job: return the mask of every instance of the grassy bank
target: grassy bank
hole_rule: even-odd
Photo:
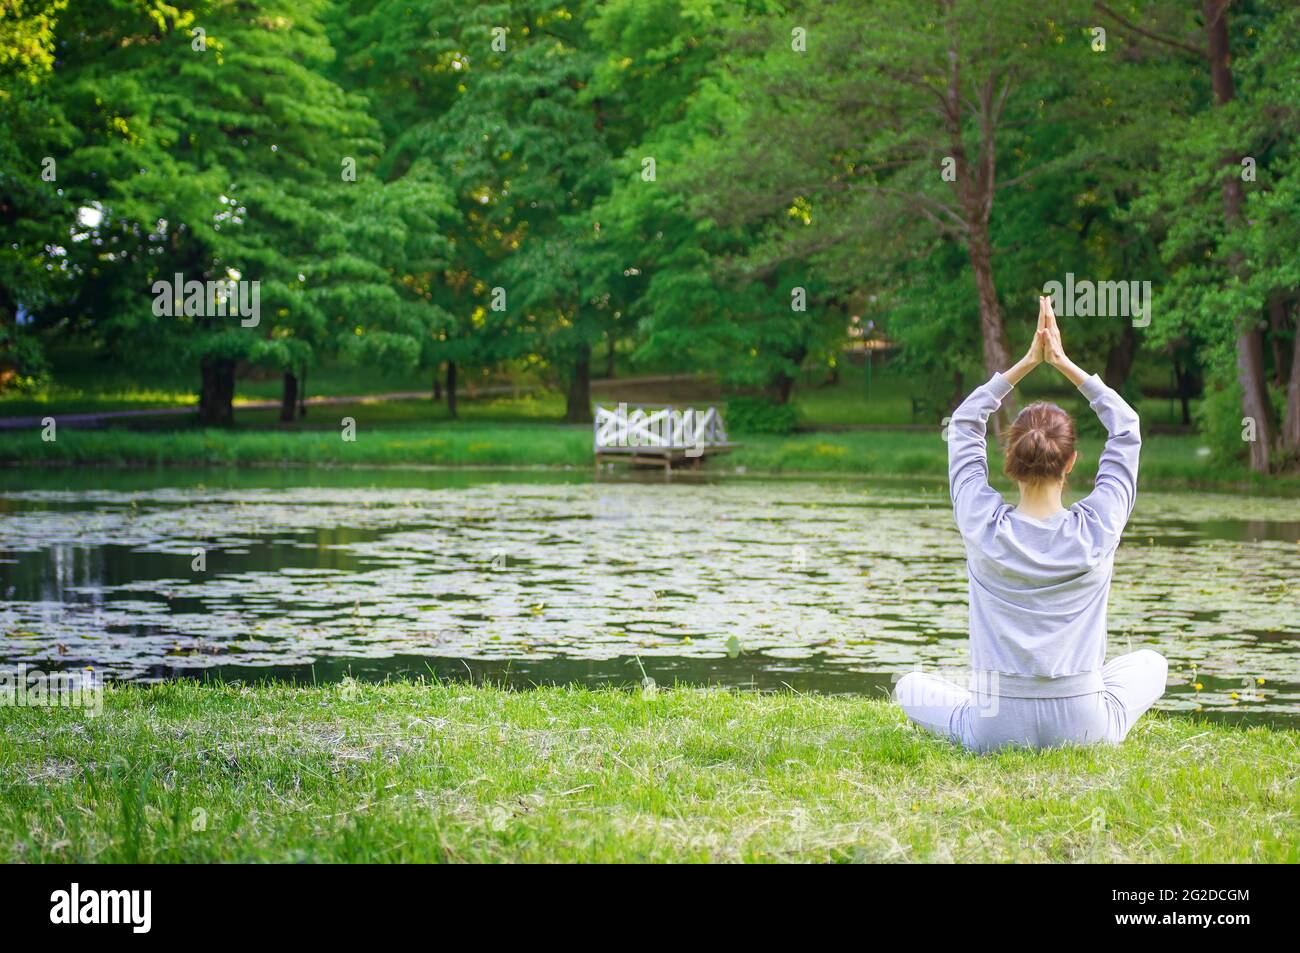
[[[60,430],[55,441],[43,442],[37,429],[0,433],[0,463],[11,465],[322,465],[551,466],[592,467],[591,432],[586,426],[470,422],[405,427],[391,423],[377,430],[358,418],[355,441],[343,441],[339,429],[299,430],[245,429],[221,430]],[[902,475],[943,479],[946,475],[946,448],[937,431],[840,431],[781,436],[751,435],[740,437],[742,445],[730,455],[708,461],[706,467],[723,473],[742,467],[749,472]],[[1300,491],[1300,476],[1256,478],[1242,465],[1217,465],[1201,454],[1196,436],[1157,436],[1149,438],[1143,448],[1142,478],[1145,485],[1231,486],[1246,485],[1279,492]],[[1077,487],[1091,482],[1102,444],[1098,438],[1084,438],[1080,445],[1081,458],[1073,479]]]
[[[0,392],[0,417],[56,415],[108,411],[196,407],[197,368],[182,366],[156,367],[145,373],[134,365],[124,366],[91,348],[50,343],[51,379],[33,392]],[[871,369],[852,360],[840,362],[835,381],[828,380],[826,368],[810,368],[800,374],[792,400],[799,422],[813,428],[849,425],[905,426],[941,416],[933,404],[952,394],[952,380],[920,378],[898,365],[875,363]],[[462,368],[459,413],[466,419],[505,423],[563,419],[565,402],[563,390],[534,373],[503,367],[492,373]],[[677,366],[635,363],[623,352],[614,378],[593,379],[593,394],[598,400],[687,404],[727,400],[713,377],[685,372]],[[433,370],[399,371],[327,361],[309,371],[307,394],[343,398],[397,391],[430,392]],[[281,398],[281,376],[273,368],[245,368],[236,385],[235,410],[238,423],[276,425],[278,410],[249,410],[247,403]],[[446,418],[446,403],[423,400],[388,401],[346,411],[369,424],[408,422],[426,425]],[[1033,375],[1019,387],[1025,399],[1051,399],[1087,417],[1087,409],[1072,388],[1057,375]],[[1139,404],[1146,424],[1181,424],[1181,408],[1167,398],[1149,397]],[[639,376],[676,373],[675,384],[648,386],[630,382]],[[1151,393],[1169,382],[1149,369],[1135,381]],[[506,385],[512,392],[489,397],[477,391],[493,385]],[[964,383],[971,388],[983,377],[971,370]],[[926,401],[923,409],[914,406],[914,398]]]
[[[585,427],[464,423],[433,427],[372,430],[358,422],[355,441],[342,440],[341,429],[280,431],[256,429],[145,431],[123,429],[59,431],[56,441],[42,442],[38,431],[0,432],[0,461],[13,464],[208,465],[395,465],[591,466],[591,431]]]
[[[1300,732],[1223,728],[1183,718],[1145,717],[1122,747],[976,757],[914,731],[887,702],[857,698],[677,689],[657,692],[548,688],[518,693],[474,686],[416,684],[249,687],[173,683],[111,690],[98,717],[67,709],[0,708],[0,859],[8,861],[494,861],[499,860],[1300,861],[1300,802],[1294,772]]]

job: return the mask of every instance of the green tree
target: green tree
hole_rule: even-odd
[[[1285,239],[1296,210],[1294,176],[1296,130],[1293,92],[1288,89],[1297,62],[1296,11],[1265,4],[1208,0],[1198,8],[1146,3],[1130,14],[1099,2],[1096,7],[1129,34],[1192,71],[1196,98],[1159,137],[1158,163],[1145,180],[1146,191],[1135,210],[1160,241],[1160,253],[1172,277],[1157,305],[1169,316],[1165,333],[1188,332],[1203,340],[1216,385],[1236,394],[1242,420],[1220,421],[1220,431],[1255,433],[1244,445],[1252,470],[1266,472],[1282,452],[1293,453],[1300,438],[1300,405],[1296,410],[1296,433],[1284,421],[1281,440],[1267,371],[1271,350],[1275,379],[1284,379],[1287,356],[1280,346],[1290,332],[1287,311],[1294,311],[1297,293],[1295,268],[1279,259],[1276,242]]]
[[[601,242],[615,265],[603,273],[621,277],[617,309],[638,322],[644,356],[718,372],[727,385],[762,388],[773,401],[786,402],[803,360],[844,329],[844,315],[838,308],[829,314],[818,299],[819,278],[791,261],[750,260],[766,237],[745,223],[721,225],[710,204],[696,202],[697,191],[717,173],[727,180],[735,166],[749,161],[724,136],[742,91],[728,78],[753,52],[734,40],[753,19],[778,15],[782,5],[759,0],[743,3],[657,0],[651,4],[618,0],[603,6],[591,29],[605,53],[588,95],[603,106],[609,147],[618,154],[613,188],[594,210]],[[798,285],[809,298],[805,311],[792,308],[791,291]]]
[[[333,197],[345,186],[339,170],[345,158],[371,155],[377,150],[361,99],[347,94],[320,73],[332,54],[319,20],[320,0],[278,0],[254,6],[228,0],[208,0],[183,11],[158,4],[113,3],[70,7],[54,28],[62,55],[46,86],[78,129],[74,140],[58,157],[72,192],[98,204],[103,217],[68,254],[78,292],[60,311],[88,326],[119,358],[141,368],[185,361],[201,371],[200,418],[211,425],[231,422],[236,367],[240,361],[299,366],[320,342],[319,316],[310,304],[306,277],[318,255],[318,239],[331,230]],[[255,323],[205,312],[157,315],[155,283],[178,274],[187,281],[258,281],[261,315]]]
[[[489,309],[504,295],[506,310],[495,313],[517,343],[516,354],[537,353],[559,371],[566,384],[566,420],[590,421],[591,348],[609,329],[613,313],[603,295],[589,293],[594,276],[589,253],[599,245],[591,209],[610,189],[613,162],[605,141],[603,104],[585,94],[599,58],[586,31],[594,4],[527,1],[492,8],[493,27],[475,40],[463,37],[467,46],[477,43],[484,56],[496,55],[491,67],[470,74],[466,91],[439,120],[432,140],[447,159],[447,175],[466,206],[467,217],[485,261],[480,272],[496,297]]]
[[[1080,4],[1012,2],[994,5],[953,0],[919,4],[889,0],[861,7],[810,2],[745,28],[735,36],[734,45],[754,52],[732,72],[738,106],[715,137],[736,151],[706,165],[693,186],[708,213],[722,225],[766,230],[751,260],[760,273],[782,262],[806,261],[825,277],[827,301],[848,301],[898,291],[897,276],[941,240],[958,245],[968,261],[985,374],[1006,367],[1010,359],[995,257],[996,212],[1005,189],[1021,187],[1066,160],[1057,150],[1034,151],[1033,124],[1052,121],[1068,88],[1055,79],[1081,62],[1088,49],[1081,29],[1065,26]]]
[[[0,239],[0,367],[0,391],[16,384],[33,383],[46,366],[36,339],[19,324],[20,312],[37,311],[67,292],[69,276],[65,267],[56,267],[47,250],[66,246],[78,211],[72,193],[63,186],[54,156],[63,152],[75,132],[47,87],[55,63],[55,25],[68,0],[0,0]]]

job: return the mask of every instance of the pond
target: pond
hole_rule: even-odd
[[[636,684],[647,674],[659,683],[721,684],[884,695],[895,677],[916,665],[954,670],[967,662],[964,559],[942,485],[913,482],[726,477],[593,480],[591,473],[396,470],[79,471],[0,473],[0,667],[93,669],[105,677],[132,681],[211,674],[229,678],[377,678],[399,673],[531,683]],[[1227,493],[1143,493],[1119,552],[1110,609],[1110,654],[1152,646],[1170,659],[1170,690],[1159,706],[1254,722],[1300,724],[1300,500]]]

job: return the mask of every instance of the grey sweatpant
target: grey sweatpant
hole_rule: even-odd
[[[986,752],[1009,746],[1047,748],[1070,744],[1120,743],[1137,720],[1165,692],[1168,662],[1159,653],[1144,649],[1111,659],[1102,669],[1104,691],[1062,698],[1016,698],[976,694],[942,678],[922,672],[911,672],[898,681],[894,695],[910,721],[973,751]]]

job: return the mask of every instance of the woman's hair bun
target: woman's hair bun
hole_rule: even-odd
[[[1073,421],[1069,414],[1054,404],[1041,402],[1024,407],[1007,433],[1004,472],[1018,482],[1030,483],[1061,480],[1075,451],[1076,435]]]

